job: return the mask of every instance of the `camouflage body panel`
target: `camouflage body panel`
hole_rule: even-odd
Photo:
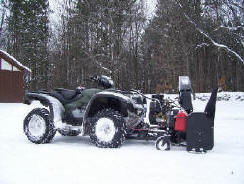
[[[65,114],[71,114],[72,111],[78,108],[84,108],[89,102],[93,95],[98,94],[96,93],[103,91],[100,89],[93,88],[91,89],[85,89],[82,91],[81,98],[80,98],[76,101],[69,103],[64,106],[65,110]]]

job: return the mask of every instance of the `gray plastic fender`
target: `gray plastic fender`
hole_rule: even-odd
[[[65,110],[64,107],[59,100],[46,94],[38,93],[28,93],[26,94],[26,98],[28,102],[29,105],[32,101],[40,101],[41,104],[45,106],[49,107],[50,115],[50,116],[53,121],[55,125],[56,128],[58,124],[58,123],[62,122],[62,118],[64,114]]]
[[[127,116],[127,108],[133,109],[133,104],[132,106],[131,100],[130,98],[124,95],[114,92],[107,91],[103,91],[98,93],[92,97],[87,106],[86,111],[84,118],[84,120],[89,117],[90,117],[94,110],[94,107],[98,104],[96,104],[99,99],[106,98],[114,99],[120,102],[120,110],[124,116]],[[131,107],[128,107],[128,105],[130,106],[131,104]]]

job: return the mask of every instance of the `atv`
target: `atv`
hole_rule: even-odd
[[[114,84],[111,78],[103,75],[99,76],[95,76],[90,78],[99,87],[87,89],[82,87],[72,90],[60,88],[55,89],[49,92],[45,91],[30,92],[25,95],[25,103],[28,104],[35,100],[39,101],[45,108],[35,108],[28,114],[24,120],[24,131],[28,139],[35,144],[48,143],[52,140],[57,131],[64,136],[77,136],[81,134],[84,136],[88,135],[90,139],[96,146],[104,148],[115,148],[119,147],[124,143],[125,139],[133,139],[152,140],[156,141],[156,148],[160,150],[169,150],[171,145],[180,145],[186,146],[188,151],[210,150],[213,146],[213,123],[216,98],[216,91],[212,96],[212,105],[209,105],[210,113],[206,109],[204,113],[192,113],[193,109],[191,101],[191,85],[188,77],[179,77],[179,104],[177,105],[175,101],[163,98],[163,95],[159,94],[149,96],[143,94],[139,91],[132,90],[128,91],[118,90],[114,89]]]
[[[32,142],[37,144],[50,142],[58,131],[61,135],[68,136],[76,136],[82,133],[82,135],[89,135],[92,142],[99,147],[104,147],[115,148],[121,146],[125,139],[129,127],[135,127],[143,121],[145,107],[144,109],[145,102],[142,95],[135,91],[125,91],[115,90],[113,82],[111,78],[102,75],[91,77],[90,80],[96,83],[101,88],[93,88],[89,89],[79,88],[72,90],[60,88],[55,89],[50,92],[44,91],[30,92],[25,95],[25,103],[30,104],[34,99],[39,101],[47,108],[38,108],[34,109],[28,114],[24,120],[24,131],[28,139]]]

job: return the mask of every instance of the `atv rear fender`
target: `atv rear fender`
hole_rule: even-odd
[[[29,105],[33,102],[31,101],[40,101],[41,104],[49,108],[50,113],[50,117],[54,122],[56,124],[62,121],[62,118],[64,114],[65,109],[64,108],[62,104],[55,98],[43,93],[27,93],[25,96],[25,101],[24,103]]]

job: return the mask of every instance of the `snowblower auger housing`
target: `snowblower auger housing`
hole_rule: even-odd
[[[204,112],[194,112],[190,114],[187,118],[187,132],[186,136],[187,148],[188,152],[193,150],[198,152],[203,151],[211,150],[214,146],[214,124],[215,112],[216,104],[217,92],[217,88],[214,88],[212,92],[211,96],[207,104]]]

